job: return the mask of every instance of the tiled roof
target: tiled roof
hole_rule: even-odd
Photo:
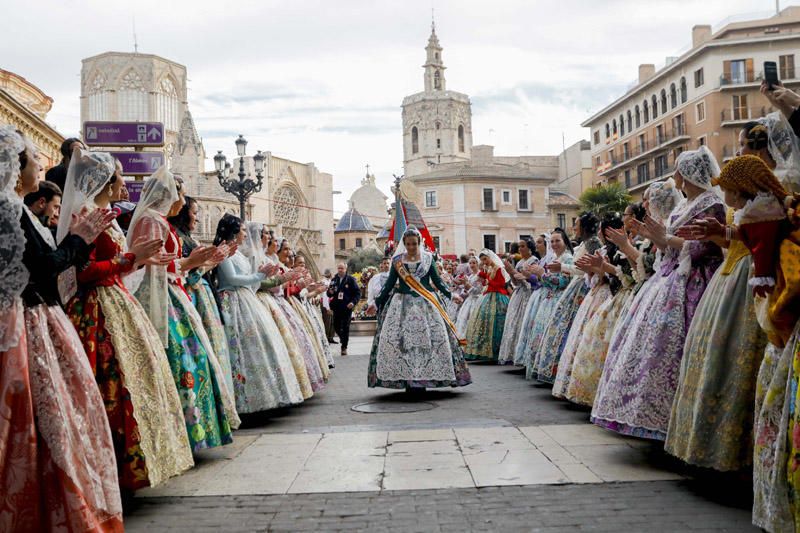
[[[352,231],[374,231],[374,228],[368,218],[360,213],[356,209],[351,208],[340,219],[335,229],[335,232]]]

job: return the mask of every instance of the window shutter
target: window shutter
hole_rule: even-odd
[[[730,83],[731,81],[732,74],[731,73],[731,62],[732,61],[728,60],[727,61],[723,61],[723,76],[726,81]]]
[[[746,82],[750,82],[754,81],[754,73],[753,58],[748,58],[750,59],[746,59],[745,63],[746,69]]]

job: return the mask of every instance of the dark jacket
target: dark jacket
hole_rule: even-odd
[[[347,275],[342,279],[337,274],[331,281],[327,293],[330,298],[330,308],[334,311],[346,310],[348,304],[352,303],[354,306],[359,302],[360,296],[360,289],[357,281],[353,276]],[[342,299],[340,299],[339,293],[343,294]]]
[[[74,265],[79,268],[88,262],[91,246],[86,244],[80,237],[73,235],[68,235],[58,246],[55,250],[45,241],[35,228],[27,213],[23,212],[21,219],[21,226],[25,235],[26,241],[23,257],[23,262],[30,274],[29,282],[22,294],[24,304],[29,308],[43,303],[49,306],[67,303],[60,301],[58,289],[58,275]]]

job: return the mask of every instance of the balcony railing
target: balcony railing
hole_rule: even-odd
[[[753,107],[735,107],[727,109],[723,109],[721,112],[721,122],[723,126],[727,123],[731,123],[744,122],[762,117],[771,112],[764,106],[755,106]]]
[[[604,163],[599,167],[595,169],[599,174],[603,175],[613,170],[617,167],[642,156],[642,155],[663,147],[683,137],[688,136],[686,128],[683,124],[671,129],[663,132],[654,139],[645,140],[643,144],[637,140],[636,144],[630,148],[627,153],[613,155]]]
[[[760,82],[763,78],[763,74],[761,72],[757,73],[751,72],[746,72],[744,73],[739,73],[735,74],[731,73],[727,73],[720,76],[720,86],[722,87],[732,85],[740,85],[750,83]]]

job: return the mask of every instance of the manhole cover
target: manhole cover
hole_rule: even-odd
[[[358,404],[351,407],[351,410],[364,413],[405,413],[430,410],[436,408],[435,404],[428,402],[369,402]]]

